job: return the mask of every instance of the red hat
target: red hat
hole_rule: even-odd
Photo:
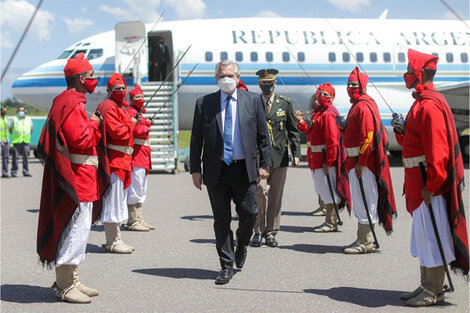
[[[243,90],[248,91],[248,89],[245,83],[240,79],[238,85],[237,84],[237,89],[239,89]]]
[[[365,92],[368,81],[368,76],[365,74],[361,73],[358,67],[355,67],[351,73],[348,79],[348,81],[356,81],[359,83],[361,90],[361,94]]]
[[[327,83],[323,83],[325,84],[322,84],[317,88],[321,91],[325,91],[329,93],[332,97],[334,100],[335,96],[335,91],[334,87],[331,84]]]
[[[65,77],[85,72],[91,71],[94,69],[93,68],[89,62],[88,59],[84,58],[84,54],[80,52],[76,57],[72,59],[72,58],[68,59],[67,63],[63,70],[65,74]]]
[[[132,89],[129,93],[130,98],[134,97],[136,95],[143,94],[143,92],[140,86],[140,85],[137,84],[134,89]]]
[[[419,84],[422,84],[422,69],[432,69],[436,70],[437,68],[438,57],[433,55],[422,53],[418,51],[412,49],[408,49],[408,61],[410,66],[413,70],[416,77],[418,78]],[[419,89],[417,85],[417,90]]]
[[[110,89],[119,84],[123,84],[127,89],[127,87],[126,83],[122,75],[118,73],[114,73],[109,79],[107,84],[107,88]]]

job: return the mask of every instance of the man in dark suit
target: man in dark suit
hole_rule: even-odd
[[[169,51],[168,47],[164,43],[164,38],[159,38],[159,42],[152,50],[152,54],[151,58],[154,62],[154,81],[164,81],[166,77],[168,64],[170,60]]]
[[[216,277],[216,284],[227,284],[232,277],[234,260],[237,268],[242,268],[246,260],[247,249],[258,213],[256,201],[256,184],[258,180],[267,178],[272,163],[270,147],[263,104],[259,95],[241,90],[236,89],[240,76],[238,64],[232,61],[220,61],[216,67],[216,77],[220,90],[216,92],[197,99],[196,103],[191,137],[190,152],[190,164],[193,182],[196,188],[201,189],[202,183],[206,184],[214,217],[214,226],[216,241],[216,246],[222,269]],[[230,227],[231,219],[231,200],[234,201],[239,219],[239,226],[236,232],[237,240],[237,248],[234,253],[233,234]],[[258,152],[260,156],[259,169],[257,167],[257,156]],[[201,172],[201,153],[203,166]]]

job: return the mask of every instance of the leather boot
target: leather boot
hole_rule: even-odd
[[[443,287],[445,276],[445,271],[444,266],[437,266],[439,267],[425,268],[426,274],[426,282],[424,288],[420,294],[406,302],[408,306],[417,307],[430,306],[444,301]]]
[[[79,291],[86,295],[90,297],[98,296],[99,295],[99,291],[97,289],[89,288],[79,281],[78,272],[78,267],[77,265],[73,265],[73,279],[74,283]]]
[[[56,274],[56,281],[52,287],[56,290],[56,296],[62,301],[73,303],[90,303],[91,301],[90,297],[80,291],[75,285],[74,280],[73,265],[62,265],[55,268]]]
[[[156,227],[145,222],[143,215],[142,203],[138,203],[136,204],[137,208],[137,217],[140,222],[143,226],[148,228],[150,230],[154,230],[155,228]]]
[[[357,231],[358,238],[357,242],[353,245],[343,250],[345,254],[361,254],[370,253],[374,250],[373,237],[372,232],[369,224],[362,224],[358,223],[358,233]]]
[[[131,231],[149,231],[149,228],[145,227],[141,222],[139,219],[138,212],[138,208],[137,204],[128,204],[128,210],[129,216],[127,224],[127,229]]]
[[[315,227],[313,231],[316,232],[335,232],[338,230],[337,223],[338,219],[336,213],[333,202],[329,204],[325,204],[326,213],[325,222],[319,226]]]
[[[409,300],[419,295],[424,289],[424,285],[426,285],[426,272],[425,267],[421,266],[420,267],[421,281],[421,285],[413,291],[411,292],[405,293],[400,296],[401,299],[405,300]]]
[[[105,251],[109,253],[126,254],[130,254],[134,251],[122,242],[120,235],[119,223],[104,223],[105,228],[106,244],[104,245]]]

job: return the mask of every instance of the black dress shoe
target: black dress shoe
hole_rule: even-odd
[[[32,177],[32,175],[30,173],[26,173],[22,175],[25,177]]]
[[[237,267],[238,268],[242,268],[245,262],[247,254],[247,246],[245,245],[238,245],[235,252],[235,263]]]
[[[11,178],[12,177],[14,178],[18,176],[15,174],[11,174]]]
[[[262,238],[263,238],[261,234],[255,234],[253,237],[251,243],[250,241],[250,246],[253,247],[260,247],[262,244]]]
[[[278,247],[278,243],[277,239],[273,236],[268,236],[266,239],[266,245],[268,245],[270,247]]]
[[[232,269],[222,269],[218,274],[215,281],[215,284],[226,284],[229,282],[233,275],[233,273]]]
[[[7,174],[3,174],[2,177],[3,178],[9,178],[11,177]]]

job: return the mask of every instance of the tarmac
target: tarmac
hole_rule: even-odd
[[[453,312],[469,312],[469,285],[462,277],[452,274],[455,292],[446,295],[445,303],[431,308],[410,309],[399,297],[401,293],[413,290],[419,285],[419,260],[410,255],[409,246],[412,219],[405,209],[405,199],[401,196],[404,172],[400,159],[390,158],[393,183],[399,216],[394,222],[394,233],[388,237],[380,226],[376,228],[381,249],[373,254],[363,255],[344,255],[341,247],[355,241],[357,219],[343,210],[341,217],[344,223],[339,232],[324,234],[312,233],[313,227],[322,223],[324,217],[311,217],[308,213],[317,208],[317,200],[310,172],[304,161],[299,168],[289,168],[285,188],[278,248],[262,247],[248,249],[247,260],[242,270],[238,270],[229,284],[218,286],[213,283],[220,266],[215,247],[212,214],[206,190],[200,191],[194,188],[189,173],[182,171],[179,175],[153,174],[149,176],[148,195],[144,210],[146,220],[156,226],[156,230],[146,233],[122,231],[125,242],[136,247],[136,251],[130,255],[105,254],[101,246],[105,239],[103,226],[99,224],[92,227],[87,248],[86,260],[79,266],[80,279],[85,285],[100,289],[100,295],[92,299],[92,304],[81,305],[58,302],[51,286],[55,279],[54,272],[43,268],[38,261],[36,250],[37,223],[42,179],[42,165],[35,160],[30,166],[33,177],[1,179],[1,312],[8,312],[330,312]],[[468,220],[469,197],[467,189],[464,202]],[[465,183],[469,187],[469,170],[465,169]],[[231,229],[236,230],[237,224],[235,215]]]

